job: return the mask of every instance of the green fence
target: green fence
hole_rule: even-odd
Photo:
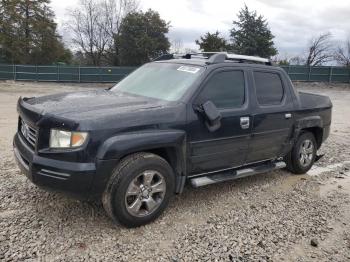
[[[313,67],[303,66],[281,66],[287,72],[290,77],[292,81],[307,81],[330,82],[345,82],[350,83],[350,67],[322,66]]]
[[[18,80],[41,81],[66,82],[117,82],[135,69],[135,67],[91,67],[58,65],[56,66],[45,66],[23,65],[16,65],[0,64],[0,79],[5,80]]]
[[[137,67],[98,67],[76,66],[61,65],[53,66],[18,65],[0,64],[0,79],[5,80],[18,80],[41,81],[66,82],[117,82],[131,72]],[[281,66],[289,75],[293,81],[310,81],[333,82],[346,82],[350,83],[350,68],[329,66],[310,67],[304,66]]]

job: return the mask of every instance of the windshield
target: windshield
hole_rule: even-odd
[[[162,63],[151,63],[143,66],[136,70],[121,81],[110,90],[115,91],[120,91],[142,96],[171,101],[175,101],[180,99],[190,87],[191,85],[205,69],[199,66]]]

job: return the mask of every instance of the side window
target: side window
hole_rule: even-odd
[[[280,104],[283,98],[284,92],[282,82],[278,74],[274,73],[262,72],[254,72],[254,76],[256,91],[257,99],[259,104],[262,105],[276,105]]]
[[[213,75],[205,85],[202,91],[199,96],[199,102],[203,103],[209,100],[215,104],[217,108],[235,108],[239,107],[243,105],[245,100],[245,84],[244,75],[243,71],[222,71],[224,72],[219,72]]]

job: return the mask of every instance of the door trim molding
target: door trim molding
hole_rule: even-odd
[[[245,137],[247,137],[247,138],[251,136],[250,134],[251,133],[247,134],[235,136],[226,137],[222,138],[206,139],[207,140],[194,141],[190,142],[191,146],[193,144],[202,143],[215,141],[226,140],[230,139],[234,139],[238,138],[237,139]]]

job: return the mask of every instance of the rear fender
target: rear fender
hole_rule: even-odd
[[[323,136],[324,124],[322,118],[319,116],[310,116],[303,118],[299,119],[296,123],[295,130],[293,138],[293,144],[295,143],[300,134],[303,130],[308,130],[314,133],[318,145],[318,149],[321,145],[323,140]],[[313,131],[317,131],[316,133]]]
[[[302,118],[297,121],[296,124],[296,129],[299,130],[305,129],[307,128],[318,127],[323,128],[323,121],[321,117],[319,116],[310,116],[308,117]]]

